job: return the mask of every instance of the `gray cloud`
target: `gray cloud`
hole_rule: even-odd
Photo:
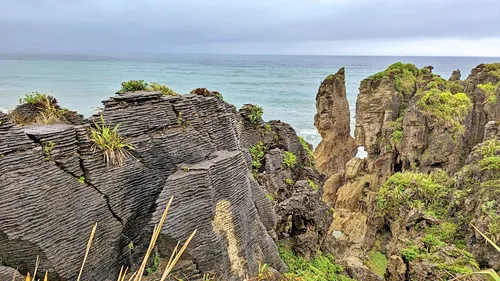
[[[496,0],[364,0],[353,1],[341,0],[328,1],[298,0],[253,0],[194,0],[181,2],[155,0],[4,0],[0,28],[0,51],[30,50],[81,51],[111,51],[115,52],[148,51],[157,52],[182,51],[182,47],[207,44],[280,42],[284,44],[311,41],[380,40],[398,40],[418,38],[458,38],[467,39],[500,38],[500,2]]]

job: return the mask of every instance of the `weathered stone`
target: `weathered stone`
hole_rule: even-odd
[[[350,114],[348,102],[346,97],[345,78],[344,68],[342,68],[334,75],[329,75],[322,83],[318,91],[316,98],[316,103],[317,113],[314,118],[314,124],[322,138],[322,139],[315,151],[316,167],[320,173],[330,176],[340,171],[349,160],[354,157],[357,151],[357,147],[353,138],[350,134]]]
[[[461,76],[460,70],[458,68],[457,70],[453,70],[453,71],[449,79],[449,81],[456,81],[460,80]]]

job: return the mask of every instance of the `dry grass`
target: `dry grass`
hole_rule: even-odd
[[[132,274],[128,281],[142,281],[146,266],[151,253],[155,246],[168,213],[170,207],[173,200],[173,195],[169,201],[164,211],[159,223],[155,225],[148,249],[138,270]],[[161,281],[165,281],[168,277],[198,230],[194,230],[192,233],[180,249],[179,250],[180,241],[174,249],[160,280]],[[77,281],[80,281],[84,268],[97,228],[97,224],[95,224],[92,229],[91,234],[86,249],[82,265],[79,272]],[[25,278],[25,281],[35,281],[35,278],[39,263],[39,260],[37,256],[33,277],[33,279],[29,272]],[[125,281],[125,279],[128,269],[122,266],[118,276],[117,281]],[[45,273],[44,281],[48,281],[48,272]],[[16,274],[14,274],[12,281],[16,280]]]
[[[105,162],[109,165],[114,166],[123,166],[126,156],[132,156],[128,150],[134,150],[134,147],[118,134],[118,130],[119,124],[118,124],[113,128],[106,124],[102,115],[101,116],[101,125],[94,122],[95,128],[91,128],[91,132],[90,141],[93,142],[92,148],[95,154],[98,150],[102,151],[104,158]]]

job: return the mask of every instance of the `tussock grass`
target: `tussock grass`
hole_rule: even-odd
[[[91,128],[91,134],[90,139],[93,143],[92,148],[95,154],[99,150],[103,152],[104,159],[107,164],[113,166],[123,166],[124,161],[126,156],[132,154],[127,150],[134,150],[134,148],[131,144],[127,143],[125,139],[118,134],[118,130],[119,124],[118,124],[113,128],[105,123],[103,116],[101,114],[101,125],[94,122],[95,128]]]
[[[156,244],[157,239],[160,234],[168,213],[170,207],[174,197],[172,196],[166,206],[159,223],[155,225],[149,246],[138,270],[132,274],[128,281],[142,281],[147,262]],[[180,240],[174,249],[160,280],[161,281],[165,281],[168,277],[198,230],[194,230],[179,250]],[[97,228],[97,224],[94,224],[87,244],[83,261],[78,276],[77,281],[80,281],[84,268]],[[35,278],[39,263],[39,260],[37,256],[33,277],[33,279],[29,272],[25,278],[25,281],[35,281]],[[117,281],[125,281],[128,269],[122,266],[118,276]],[[48,274],[46,271],[44,281],[48,281]],[[16,280],[16,274],[14,274],[12,281]]]

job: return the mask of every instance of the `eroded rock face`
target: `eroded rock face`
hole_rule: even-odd
[[[330,176],[342,170],[345,164],[356,155],[357,150],[357,146],[353,138],[350,134],[350,114],[348,102],[346,97],[345,78],[345,71],[342,67],[336,74],[327,76],[321,84],[316,97],[316,103],[317,113],[314,118],[314,124],[322,138],[322,139],[315,151],[316,167],[320,173]]]
[[[325,183],[323,199],[334,208],[334,219],[329,232],[333,237],[328,246],[351,276],[363,280],[370,278],[366,274],[367,267],[374,272],[382,271],[385,280],[436,280],[479,269],[478,264],[490,268],[498,268],[497,258],[493,248],[479,242],[485,240],[477,233],[464,237],[464,233],[475,233],[467,224],[471,221],[479,225],[480,230],[494,237],[497,214],[498,207],[492,203],[498,201],[493,190],[499,187],[494,173],[497,154],[493,139],[498,137],[498,124],[490,121],[497,119],[499,107],[498,103],[500,71],[500,64],[480,65],[473,69],[466,81],[460,81],[457,71],[448,81],[432,73],[432,66],[419,69],[412,65],[398,63],[362,81],[357,102],[355,136],[358,145],[364,146],[368,154],[366,159],[355,158],[346,163],[343,170],[329,178]],[[415,187],[423,188],[429,173],[434,176],[433,183],[441,188],[441,194],[428,197],[429,202],[442,202],[434,206],[429,205],[425,199],[413,194]],[[398,183],[402,198],[409,198],[406,203],[390,212],[383,212],[388,192],[395,188]],[[374,259],[387,267],[373,269]],[[442,233],[454,233],[455,229],[457,234],[451,238]],[[389,202],[400,202],[396,194]],[[485,147],[489,147],[490,155],[484,156]],[[428,235],[433,235],[438,240],[431,242]],[[390,177],[399,172],[404,173],[394,178]],[[448,179],[444,183],[436,179]],[[431,243],[436,243],[441,247],[434,247]],[[384,194],[380,189],[385,186]]]
[[[253,124],[233,107],[214,96],[188,95],[181,97],[164,95],[160,92],[126,92],[104,101],[103,118],[108,126],[120,124],[119,133],[135,148],[122,166],[107,166],[100,152],[94,153],[88,129],[103,122],[99,115],[92,116],[84,125],[35,125],[20,127],[11,124],[5,114],[0,115],[0,186],[2,190],[0,197],[0,262],[4,267],[20,269],[21,273],[32,272],[36,256],[40,256],[39,272],[49,271],[50,280],[76,280],[92,225],[97,222],[97,231],[82,278],[86,280],[114,280],[122,265],[136,267],[148,245],[153,226],[157,223],[170,196],[174,196],[174,201],[158,242],[156,251],[161,260],[166,259],[178,240],[185,240],[195,228],[198,232],[180,263],[189,265],[181,275],[187,274],[197,281],[206,272],[214,272],[228,280],[237,280],[257,274],[260,262],[280,271],[287,270],[278,253],[277,238],[288,240],[298,253],[313,254],[321,245],[331,220],[326,207],[320,200],[322,179],[310,164],[312,160],[290,126],[278,121]],[[267,147],[261,169],[250,175],[251,157],[248,148],[261,140]],[[287,151],[296,157],[296,165],[286,168],[282,161]],[[277,197],[273,203],[266,194]]]

